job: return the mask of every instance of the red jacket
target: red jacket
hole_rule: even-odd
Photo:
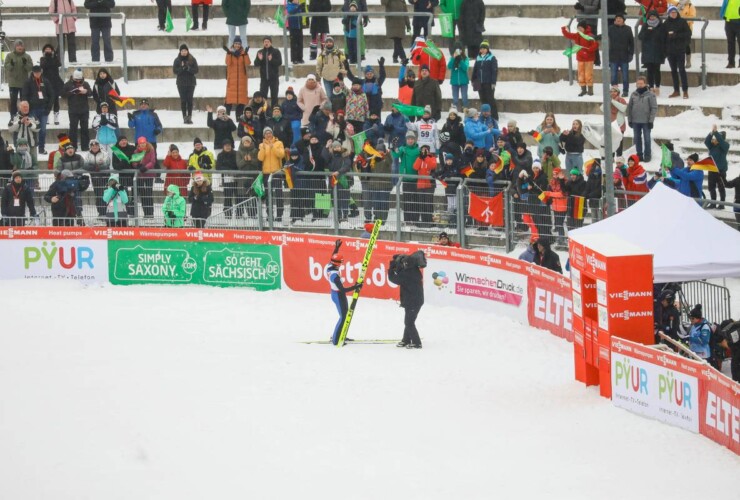
[[[413,93],[413,87],[406,85],[400,85],[399,87],[398,98],[401,103],[409,105],[411,104]]]
[[[417,171],[417,175],[422,176],[431,176],[432,172],[436,169],[437,164],[435,155],[430,153],[425,158],[419,157],[417,158],[413,166],[414,170]],[[432,189],[433,187],[431,179],[422,178],[418,178],[417,183],[417,189]]]
[[[650,190],[647,183],[648,177],[643,167],[639,162],[639,156],[635,154],[629,157],[634,161],[633,166],[627,168],[627,175],[624,181],[624,186],[626,191],[643,192],[647,193]],[[638,200],[642,197],[638,195],[627,195],[627,198],[633,200]]]
[[[430,73],[430,77],[437,80],[441,83],[443,83],[446,76],[447,65],[444,53],[439,60],[434,59],[423,50],[427,47],[426,42],[421,41],[417,41],[415,46],[412,50],[411,55],[411,60],[417,67],[417,77],[421,78],[420,72],[422,64],[429,66]]]
[[[577,61],[582,62],[594,62],[596,53],[599,47],[598,43],[595,39],[589,40],[585,38],[578,32],[572,33],[568,31],[566,27],[561,27],[562,33],[567,39],[571,40],[574,44],[582,47],[576,54]],[[590,27],[586,26],[583,34],[593,38],[593,34]]]
[[[668,6],[667,0],[635,0],[639,5],[645,9],[645,13],[641,12],[641,15],[646,16],[652,10],[656,10],[660,16],[665,14],[667,10]]]

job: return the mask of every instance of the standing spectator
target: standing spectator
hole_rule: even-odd
[[[251,0],[222,0],[222,10],[226,18],[226,22],[228,30],[228,46],[231,47],[236,38],[236,30],[238,26],[241,38],[247,50],[248,50],[247,30],[248,18],[251,6]]]
[[[343,31],[345,40],[347,47],[347,57],[351,65],[357,63],[358,49],[358,28],[357,30],[358,17],[353,15],[347,15],[342,18]],[[352,13],[357,12],[357,2],[351,1],[349,8],[349,12]]]
[[[193,150],[189,156],[188,161],[188,170],[193,171],[197,173],[202,171],[208,180],[210,181],[211,177],[211,172],[215,167],[215,158],[212,152],[206,148],[198,137],[195,137],[193,143]]]
[[[202,28],[203,31],[206,31],[209,18],[209,12],[211,3],[212,5],[212,0],[191,0],[191,11],[193,23],[192,28],[193,31],[197,31]],[[202,6],[203,15],[202,16],[202,23],[200,23],[198,6]]]
[[[641,27],[638,37],[641,41],[642,49],[642,62],[646,67],[647,81],[649,89],[657,96],[660,96],[661,76],[661,65],[664,63],[666,55],[666,35],[663,24],[657,12],[653,10],[648,13],[646,22]]]
[[[109,110],[109,106],[107,102],[102,102],[100,113],[93,118],[92,125],[93,130],[97,130],[96,138],[103,150],[107,152],[110,156],[112,146],[117,142],[118,128],[117,115],[108,112]]]
[[[461,41],[468,51],[468,57],[473,58],[478,56],[480,46],[483,41],[483,34],[485,30],[486,10],[483,0],[462,0],[460,7],[460,16],[457,24]]]
[[[689,332],[689,348],[698,356],[710,363],[711,353],[710,345],[711,331],[710,325],[704,317],[701,304],[698,304],[690,311],[689,316],[691,323],[691,328]]]
[[[379,157],[375,156],[371,157],[368,163],[369,167],[368,172],[372,172],[376,175],[365,180],[363,178],[363,209],[365,221],[378,220],[386,221],[388,213],[390,192],[392,188],[392,183],[389,175],[392,171],[392,159],[383,140],[379,140],[374,147],[381,156]],[[373,215],[372,219],[369,217],[371,210]]]
[[[419,147],[428,146],[430,153],[436,153],[439,148],[439,131],[436,124],[436,120],[432,116],[431,106],[427,105],[421,118],[415,122],[410,122],[407,124],[407,128],[415,133],[418,141]]]
[[[538,148],[538,157],[543,158],[546,148],[550,147],[550,154],[559,148],[561,130],[556,121],[555,115],[551,112],[547,112],[543,120],[536,130],[540,135],[537,146]],[[545,168],[545,172],[550,176],[551,176],[552,171]]]
[[[247,136],[247,135],[252,137],[255,143],[261,142],[262,138],[262,133],[263,127],[261,122],[254,114],[250,106],[245,106],[243,115],[238,118],[237,136],[242,137]]]
[[[291,62],[294,64],[303,64],[303,21],[304,17],[288,17],[286,23],[289,30],[290,44],[290,50]],[[305,2],[301,4],[300,0],[287,0],[287,15],[296,15],[306,12]],[[276,101],[276,97],[277,91],[273,97],[273,105]],[[265,91],[262,92],[267,95]]]
[[[286,91],[285,98],[280,106],[281,114],[290,124],[292,132],[293,141],[291,145],[295,145],[301,137],[300,130],[301,127],[302,111],[298,105],[295,93],[292,87],[288,87]]]
[[[226,112],[226,108],[223,106],[218,106],[216,111],[217,115],[215,119],[213,117],[213,108],[209,105],[207,105],[206,110],[208,114],[207,117],[207,126],[214,130],[214,142],[213,148],[216,154],[226,140],[230,141],[233,147],[233,134],[237,129],[236,125]]]
[[[166,187],[166,195],[162,207],[165,227],[179,228],[184,226],[184,219],[186,212],[186,200],[180,193],[180,189],[177,185],[171,184]]]
[[[157,168],[156,151],[155,146],[147,141],[146,137],[140,135],[137,139],[136,153],[132,156],[131,168],[138,169],[137,179],[138,195],[141,201],[144,217],[149,218],[153,217],[153,187],[154,177],[158,175],[150,171]],[[142,154],[141,159],[137,159]],[[137,203],[138,199],[133,202]]]
[[[400,306],[405,309],[403,338],[396,346],[403,347],[410,349],[422,349],[422,344],[415,322],[424,303],[423,277],[420,269],[426,266],[426,259],[422,251],[418,251],[410,255],[395,255],[389,266],[388,277],[389,281],[400,287]]]
[[[740,7],[737,3],[737,0],[724,0],[722,5],[720,15],[725,20],[724,27],[727,43],[728,63],[726,69],[735,68],[735,61],[736,49],[735,45],[737,44],[740,53]],[[740,67],[740,58],[738,64]]]
[[[469,65],[469,58],[464,54],[465,50],[461,42],[457,41],[450,50],[451,56],[447,66],[450,71],[450,83],[452,87],[453,103],[453,107],[457,110],[468,108],[468,91],[469,79],[468,75]],[[460,97],[462,97],[462,107],[460,107]]]
[[[110,16],[104,17],[96,17],[89,17],[91,36],[91,52],[92,62],[96,63],[100,61],[100,38],[102,37],[104,49],[103,53],[105,62],[112,62],[114,57],[111,40],[111,34],[112,22]],[[109,14],[115,6],[115,0],[85,0],[84,7],[88,9],[91,14]]]
[[[577,119],[573,121],[571,129],[563,131],[560,135],[560,139],[566,154],[565,169],[569,171],[575,168],[581,171],[583,166],[583,154],[585,142],[585,138],[582,133],[582,121]]]
[[[712,201],[716,200],[716,187],[719,191],[720,201],[725,202],[725,188],[728,166],[727,155],[729,151],[729,144],[726,139],[726,131],[718,132],[716,125],[713,125],[712,131],[706,137],[704,143],[716,165],[719,172],[709,172],[708,177],[710,196]],[[721,205],[710,204],[705,208],[723,210],[725,206]]]
[[[586,199],[589,207],[592,213],[592,222],[598,221],[600,212],[600,201],[602,197],[602,172],[600,159],[596,158],[586,164],[585,169],[585,173],[587,177],[583,191],[583,195]]]
[[[416,76],[413,70],[404,65],[402,65],[399,72],[398,84],[399,83],[398,101],[404,104],[411,104],[414,85],[416,80]]]
[[[172,4],[171,0],[156,0],[157,9],[158,25],[158,31],[164,31],[166,27],[166,18],[167,12],[172,10]]]
[[[668,98],[672,98],[680,96],[679,87],[679,83],[683,91],[683,98],[688,99],[688,81],[685,68],[686,56],[686,51],[691,39],[691,31],[685,19],[681,18],[677,8],[672,5],[668,8],[668,18],[664,21],[663,28],[666,35],[666,53],[671,71],[674,92]]]
[[[310,16],[310,33],[311,37],[310,48],[310,60],[317,60],[317,53],[322,53],[324,49],[325,38],[329,32],[329,22],[327,17],[315,16]],[[326,13],[331,11],[331,4],[330,0],[311,0],[308,9],[309,13]]]
[[[103,201],[103,196],[106,189],[106,180],[109,176],[106,172],[110,167],[110,157],[108,153],[101,148],[101,145],[95,138],[89,142],[89,150],[82,157],[84,163],[83,167],[85,171],[89,172],[95,196],[96,205],[99,217],[106,215],[106,205]]]
[[[436,120],[440,119],[442,102],[441,91],[440,86],[438,81],[431,78],[428,65],[421,66],[421,79],[415,82],[413,91],[411,104],[415,106],[422,107],[430,106],[431,116]]]
[[[107,103],[109,107],[109,112],[117,115],[116,106],[116,99],[110,94],[112,91],[116,94],[120,95],[120,91],[118,86],[106,68],[99,68],[95,81],[92,87],[92,97],[96,104],[96,112],[100,113],[102,103]]]
[[[55,180],[50,186],[44,196],[46,202],[51,204],[52,222],[52,226],[74,226],[74,221],[77,216],[76,199],[79,195],[78,184],[72,179],[74,175],[70,170],[64,170],[55,174]]]
[[[553,173],[556,168],[561,168],[561,163],[559,158],[557,154],[554,154],[554,149],[550,146],[545,147],[541,156],[540,161],[542,166],[543,172],[549,180],[553,177]]]
[[[25,226],[26,220],[26,207],[28,207],[29,213],[32,218],[37,217],[33,196],[34,190],[24,179],[21,171],[14,171],[11,178],[11,182],[6,185],[3,192],[1,210],[2,220],[1,224],[4,226]]]
[[[52,104],[54,115],[54,124],[59,125],[59,115],[61,94],[64,83],[59,74],[59,69],[61,66],[61,62],[56,54],[54,47],[50,44],[45,44],[42,50],[42,56],[39,63],[42,69],[43,76],[48,80],[54,95]]]
[[[194,91],[197,83],[195,75],[198,73],[199,69],[197,61],[190,53],[187,45],[183,43],[179,48],[179,53],[173,63],[173,72],[176,76],[176,84],[180,99],[180,104],[184,124],[192,124],[193,102]]]
[[[573,208],[575,201],[574,197],[585,197],[586,183],[580,170],[574,168],[569,172],[570,177],[565,184],[565,190],[568,195],[568,211],[570,215],[568,219],[568,228],[571,229],[582,227],[583,223],[583,219],[579,219],[574,216]]]
[[[393,40],[394,47],[393,52],[393,60],[394,64],[406,62],[407,58],[403,46],[403,41],[405,34],[411,30],[411,24],[408,17],[398,16],[385,17],[386,36]],[[404,0],[381,0],[381,5],[385,8],[385,12],[390,13],[400,13],[409,11]]]
[[[149,101],[146,99],[141,99],[139,105],[139,110],[128,114],[128,128],[135,128],[135,134],[138,144],[141,137],[145,138],[149,145],[153,147],[155,158],[156,154],[157,136],[162,133],[162,124],[156,112],[149,107]]]
[[[736,229],[740,230],[740,175],[733,180],[726,183],[726,187],[732,188],[735,190],[735,194],[733,211],[735,215],[736,223]]]
[[[127,221],[128,215],[126,207],[128,203],[128,194],[125,188],[119,184],[117,176],[114,174],[109,177],[107,187],[101,197],[107,227],[128,227]]]
[[[350,94],[347,96],[346,118],[352,125],[355,131],[361,131],[364,123],[369,115],[369,109],[367,97],[363,90],[362,81],[356,78],[352,83]]]
[[[316,75],[309,74],[303,87],[299,90],[297,104],[303,110],[302,125],[308,125],[310,117],[316,108],[321,106],[325,103],[329,102],[324,88],[317,84]],[[324,55],[320,56],[319,63]]]
[[[401,145],[395,144],[391,154],[395,160],[396,158],[399,164],[398,171],[401,175],[399,179],[402,183],[403,190],[402,209],[403,221],[409,223],[413,220],[412,208],[414,205],[416,189],[415,172],[413,167],[420,153],[419,146],[416,141],[416,134],[412,131],[407,131],[405,138],[405,144]]]
[[[687,165],[684,169],[676,163],[670,170],[671,178],[677,181],[676,186],[677,191],[686,196],[691,198],[700,199],[704,197],[702,189],[704,177],[704,173],[701,169],[691,170],[690,166],[699,160],[698,156],[695,152],[687,158]]]
[[[553,175],[549,182],[548,188],[545,192],[545,200],[549,203],[553,213],[554,219],[554,228],[553,237],[547,241],[552,242],[555,236],[559,235],[561,241],[565,236],[565,230],[564,226],[567,214],[567,196],[564,191],[565,181],[565,173],[559,168],[553,169]]]
[[[550,247],[550,242],[545,239],[541,238],[537,240],[537,252],[534,259],[534,263],[538,265],[558,273],[562,273],[562,269],[559,257]]]
[[[279,72],[283,62],[281,52],[272,46],[272,40],[270,36],[265,36],[263,40],[263,48],[258,51],[254,61],[254,65],[259,67],[260,77],[260,92],[266,99],[269,93],[271,97],[271,105],[274,107],[278,102],[278,93],[280,73]],[[291,48],[291,57],[295,57],[292,50]],[[296,22],[300,22],[300,18],[295,18]],[[293,59],[294,64],[300,62]],[[301,64],[304,61],[300,60]]]
[[[51,0],[48,13],[52,14],[52,20],[56,26],[55,31],[55,35],[63,34],[64,42],[66,44],[68,53],[68,61],[71,63],[77,63],[76,52],[76,16],[69,16],[61,17],[56,14],[77,14],[77,9],[74,0]]]
[[[448,224],[455,226],[454,222],[457,209],[457,188],[459,184],[458,178],[460,178],[459,168],[460,162],[459,160],[461,149],[458,145],[458,151],[457,155],[447,152],[441,153],[442,162],[436,173],[436,178],[446,183],[445,190],[445,196],[447,203],[447,208]]]
[[[414,163],[413,168],[417,175],[416,186],[416,212],[420,218],[422,225],[430,225],[432,222],[432,215],[434,207],[434,190],[435,186],[434,181],[428,178],[437,169],[437,158],[426,144],[421,146],[419,156]],[[411,222],[416,222],[416,214]]]
[[[343,79],[346,73],[345,66],[346,57],[342,51],[335,47],[335,43],[333,37],[327,36],[325,42],[324,49],[318,57],[316,68],[316,74],[322,79],[325,95],[330,95],[332,91],[333,83],[337,78]],[[305,114],[303,123],[307,122]]]
[[[621,157],[623,150],[623,136],[626,129],[626,116],[627,102],[624,98],[620,96],[620,92],[618,86],[612,86],[610,90],[611,105],[610,110],[611,122],[616,122],[616,123],[620,130],[622,135],[618,146],[616,150],[616,155]],[[599,107],[603,111],[603,105]]]
[[[633,130],[633,132],[637,153],[641,161],[649,162],[651,159],[651,132],[655,118],[657,114],[657,100],[655,94],[648,90],[646,79],[644,76],[638,76],[636,83],[636,90],[631,94],[626,111],[626,117],[629,125]]]
[[[354,81],[360,81],[362,88],[368,102],[369,114],[376,114],[380,116],[383,106],[383,95],[382,86],[386,79],[385,58],[381,57],[378,61],[379,65],[379,78],[376,77],[372,66],[367,65],[364,70],[365,76],[364,80],[355,77],[349,68],[347,68],[348,77],[352,80],[354,86]],[[342,109],[349,111],[346,104]]]
[[[477,88],[481,102],[490,105],[492,109],[492,115],[496,121],[499,117],[495,97],[495,89],[497,81],[497,77],[498,65],[496,57],[490,51],[489,41],[483,41],[480,45],[478,56],[476,58],[472,73],[473,89]]]
[[[414,16],[412,24],[413,30],[413,36],[415,39],[420,36],[427,38],[432,34],[428,32],[429,26],[429,18],[425,16]],[[410,4],[414,6],[414,12],[427,13],[434,14],[434,10],[439,4],[439,0],[408,0]],[[433,19],[430,26],[434,25]]]
[[[120,136],[115,146],[112,147],[112,163],[113,169],[119,172],[119,179],[123,188],[127,190],[129,194],[133,194],[133,185],[134,173],[132,172],[131,159],[136,151],[136,147],[132,144],[129,144],[126,136]],[[127,207],[128,215],[134,216],[134,207],[130,203]]]
[[[293,136],[291,123],[286,118],[282,116],[282,111],[280,105],[274,105],[271,116],[265,120],[265,127],[271,128],[273,132],[273,135],[287,147],[293,143]]]
[[[231,50],[227,50],[225,61],[227,69],[227,83],[225,103],[228,115],[230,115],[232,106],[236,106],[236,118],[242,115],[244,106],[248,104],[248,82],[247,69],[251,62],[249,56],[242,48],[242,41],[240,37],[235,36],[230,46]]]
[[[30,114],[39,123],[38,146],[38,154],[46,154],[45,145],[46,137],[47,121],[55,100],[54,91],[49,81],[43,76],[41,66],[37,65],[33,67],[31,74],[23,87],[21,95],[23,100],[29,102]]]
[[[622,97],[627,97],[629,94],[629,65],[634,55],[634,36],[631,28],[625,25],[625,14],[619,12],[614,19],[614,23],[608,28],[609,44],[609,52],[611,76],[611,86],[618,85],[618,72],[621,71],[622,75]]]
[[[419,72],[425,66],[429,69],[430,77],[438,81],[440,85],[445,81],[447,66],[446,60],[443,53],[440,54],[440,58],[436,59],[430,54],[425,51],[428,47],[427,41],[423,38],[419,37],[415,41],[413,49],[411,51],[411,61],[419,68]]]
[[[35,118],[30,114],[30,107],[27,101],[21,101],[18,105],[18,113],[12,117],[8,131],[13,133],[14,141],[17,147],[20,143],[21,139],[25,140],[28,146],[28,151],[32,158],[35,166],[37,158],[37,150],[36,150],[39,125]]]
[[[15,116],[18,111],[18,101],[23,87],[32,69],[33,65],[32,59],[25,51],[25,47],[23,41],[19,39],[14,43],[14,51],[6,54],[4,64],[4,76],[9,88],[10,100],[10,106],[9,108],[11,119]]]
[[[685,19],[688,18],[695,18],[697,14],[695,6],[692,4],[691,0],[669,0],[679,11],[680,16]],[[693,31],[693,21],[687,21],[689,28],[689,39],[686,48],[685,68],[691,68],[691,39]]]
[[[69,131],[69,137],[77,148],[79,144],[83,150],[87,150],[89,142],[89,132],[88,128],[89,120],[89,101],[92,97],[92,90],[90,86],[84,79],[83,74],[81,69],[75,69],[70,79],[65,83],[62,93],[67,98],[67,103],[70,126]],[[78,128],[80,133],[80,140],[78,143]]]
[[[593,69],[599,46],[591,30],[591,27],[585,20],[581,20],[578,24],[578,29],[577,33],[571,33],[564,25],[561,29],[563,36],[572,41],[574,45],[577,45],[581,47],[576,54],[576,58],[578,63],[578,79],[581,90],[579,97],[586,95],[593,95]]]
[[[580,0],[575,4],[574,9],[585,15],[595,15],[599,13],[601,4],[601,0]],[[598,29],[598,18],[580,18],[578,24],[585,23],[585,25],[588,29],[591,36],[596,37]],[[598,51],[598,44],[592,60],[596,66],[600,66],[600,55]]]
[[[282,220],[284,207],[283,190],[283,176],[272,176],[272,183],[269,184],[270,175],[281,171],[286,154],[284,144],[279,140],[275,138],[271,128],[267,127],[263,130],[264,140],[259,144],[258,159],[262,164],[263,182],[265,185],[265,193],[269,189],[273,189],[273,195],[272,197],[276,204],[277,209],[276,220]]]
[[[647,174],[640,163],[640,159],[638,155],[634,154],[628,158],[627,165],[627,169],[623,171],[623,179],[624,189],[627,191],[634,192],[647,193],[649,190],[647,182]],[[642,195],[634,194],[627,194],[627,204],[630,206],[640,199],[641,199]]]
[[[201,171],[193,175],[193,183],[188,196],[188,200],[191,204],[191,217],[196,228],[201,228],[205,227],[207,219],[211,214],[213,199],[213,192],[209,180],[205,178]]]
[[[175,144],[171,144],[168,149],[168,153],[163,162],[163,166],[168,171],[165,177],[164,186],[174,185],[179,187],[182,197],[186,194],[190,176],[188,172],[188,163],[186,159],[181,156],[178,148]]]

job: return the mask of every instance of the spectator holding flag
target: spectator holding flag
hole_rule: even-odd
[[[698,199],[703,198],[702,188],[704,176],[703,170],[699,169],[691,169],[691,166],[699,160],[698,155],[695,153],[688,156],[687,165],[684,169],[678,166],[671,167],[670,172],[672,179],[676,185],[676,189],[682,194],[689,197]]]
[[[543,120],[536,130],[529,133],[537,141],[538,155],[541,159],[544,156],[546,148],[550,147],[550,152],[559,150],[561,130],[557,123],[553,112],[547,112]]]
[[[599,48],[599,44],[593,37],[591,26],[584,19],[578,22],[576,33],[571,33],[564,25],[561,29],[563,36],[570,40],[576,48],[576,57],[578,64],[578,79],[581,90],[579,97],[586,95],[593,96],[593,71],[594,63]]]
[[[708,150],[710,156],[714,162],[717,171],[709,171],[708,176],[710,196],[712,201],[716,200],[717,188],[719,191],[720,201],[725,201],[725,190],[726,178],[728,167],[727,156],[729,149],[729,144],[726,139],[726,131],[718,132],[716,123],[705,139],[704,143]],[[724,209],[722,205],[711,204],[706,207],[709,209]]]
[[[640,158],[637,154],[633,154],[628,158],[627,167],[623,172],[624,182],[624,187],[626,191],[646,193],[649,191],[647,180],[647,174],[640,162]],[[627,201],[629,207],[641,198],[641,195],[631,194],[627,194]]]

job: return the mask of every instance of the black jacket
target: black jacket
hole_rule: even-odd
[[[483,41],[484,25],[486,17],[486,12],[483,0],[463,0],[460,6],[460,16],[458,20],[458,27],[460,39],[465,46],[477,46]]]
[[[42,75],[38,83],[32,73],[24,84],[21,92],[22,100],[28,101],[31,110],[42,109],[48,114],[51,111],[55,97],[55,91],[47,78]],[[38,96],[40,91],[41,97]]]
[[[544,252],[541,255],[538,251],[535,255],[534,263],[538,265],[559,273],[562,273],[562,269],[559,257],[555,252],[551,250],[549,242],[540,240],[539,239],[538,244],[542,244],[544,248]]]
[[[578,175],[574,181],[567,180],[565,184],[565,191],[571,196],[585,196],[586,187],[586,183],[582,176]]]
[[[253,65],[259,67],[260,73],[260,78],[264,80],[278,80],[280,75],[279,70],[282,64],[282,57],[280,51],[274,47],[264,48],[256,52],[253,60]],[[268,55],[272,55],[272,60],[268,60]],[[259,54],[263,55],[262,59],[258,58]]]
[[[618,26],[612,24],[609,28],[609,52],[610,62],[615,63],[628,63],[632,60],[634,53],[634,36],[631,28],[626,25]]]
[[[130,163],[121,159],[114,153],[112,153],[112,163],[113,169],[118,171],[131,169]],[[113,146],[119,149],[126,157],[130,159],[135,152],[136,148],[133,144],[127,144],[127,146],[123,148],[117,145]]]
[[[451,120],[448,118],[444,123],[442,128],[442,132],[447,132],[450,136],[450,141],[457,145],[466,143],[466,138],[462,119],[458,116],[456,120]],[[455,157],[458,158],[459,156],[459,151]]]
[[[68,110],[71,113],[82,113],[89,112],[89,99],[93,98],[91,86],[86,81],[76,82],[70,78],[64,85],[62,92],[62,96],[67,98]],[[79,93],[80,88],[83,88],[87,90],[86,94]]]
[[[389,281],[400,286],[400,303],[401,307],[409,309],[420,309],[424,303],[423,277],[420,269],[414,265],[408,266],[400,264],[394,259],[389,268],[388,277]]]
[[[222,150],[218,155],[216,159],[216,170],[230,170],[232,171],[237,170],[236,155],[236,151],[233,150],[228,152]]]
[[[104,102],[108,103],[110,113],[117,115],[117,109],[116,101],[110,94],[111,90],[120,95],[120,89],[106,68],[101,68],[98,72],[98,76],[101,72],[105,72],[107,76],[105,79],[97,77],[92,88],[93,90],[92,95],[96,105],[96,111],[100,114],[100,104]]]
[[[43,77],[47,79],[52,86],[56,95],[60,95],[64,83],[59,74],[59,69],[61,66],[61,62],[55,51],[49,56],[44,55],[40,58],[39,65],[41,66],[43,73]]]
[[[213,113],[208,113],[207,118],[207,126],[213,129],[215,134],[214,139],[214,149],[221,149],[225,140],[230,140],[233,146],[234,141],[233,134],[237,129],[236,125],[231,118],[224,120],[213,118]]]
[[[666,49],[665,31],[662,23],[653,28],[644,23],[641,28],[638,37],[642,43],[641,51],[642,57],[642,62],[649,64],[661,64],[665,61]]]
[[[176,85],[179,87],[196,87],[196,74],[198,73],[199,69],[197,61],[189,52],[188,55],[184,57],[180,55],[176,57],[173,63],[173,72],[176,76]]]
[[[191,204],[191,217],[198,219],[205,219],[209,217],[211,213],[211,208],[214,200],[212,188],[211,188],[210,184],[203,183],[205,184],[199,188],[195,185],[191,188],[188,196],[188,200]]]
[[[587,178],[584,192],[584,196],[588,199],[600,199],[602,196],[602,175],[601,170],[594,168],[589,174],[588,178]]]
[[[663,23],[663,28],[666,38],[666,55],[684,55],[691,38],[692,33],[686,20],[681,18],[680,13],[675,20],[669,16]]]
[[[110,13],[112,8],[115,7],[115,0],[85,0],[84,5],[91,13]],[[111,17],[90,17],[90,28],[103,28],[112,26]]]
[[[312,36],[320,33],[329,34],[329,18],[325,17],[318,17],[310,16],[311,18],[310,32]],[[332,8],[330,0],[310,0],[308,9],[309,13],[316,12],[331,12]]]
[[[36,216],[36,211],[33,198],[33,189],[29,187],[24,179],[20,185],[16,184],[11,180],[4,189],[2,200],[1,212],[3,217],[25,217],[26,205],[31,216]],[[15,206],[15,199],[19,199],[19,206]]]
[[[560,140],[563,145],[563,149],[568,153],[583,153],[584,149],[585,142],[585,138],[582,133],[575,134],[575,133],[571,131],[567,134],[561,132]]]
[[[265,127],[270,127],[273,131],[273,135],[283,143],[286,148],[289,148],[293,141],[293,136],[291,122],[284,117],[277,121],[272,118],[266,119]]]

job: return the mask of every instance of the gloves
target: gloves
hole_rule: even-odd
[[[649,124],[648,122],[648,127],[651,131],[653,129],[653,125],[655,125],[651,122]]]
[[[355,291],[361,291],[362,287],[363,287],[363,283],[359,283],[355,285],[351,288]]]
[[[155,136],[161,134],[162,130],[160,129],[155,129],[154,132]]]
[[[369,23],[369,18],[365,17],[364,16],[362,24],[364,26],[362,27],[367,27]]]
[[[576,2],[574,5],[574,9],[579,11],[583,11],[584,10],[584,6],[579,2]]]
[[[628,126],[631,128],[635,128],[633,126],[633,123],[632,122],[628,122]]]
[[[175,219],[176,218],[175,213],[171,211],[167,211],[166,214],[167,217],[171,219]]]
[[[141,165],[139,168],[139,172],[141,173],[145,173],[147,172],[147,168],[145,166]]]
[[[128,119],[132,121],[133,119],[134,121],[134,117],[133,113],[130,112],[128,113],[127,114]]]
[[[100,124],[102,126],[107,125],[108,123],[107,117],[105,115],[101,115]]]
[[[384,57],[380,57],[378,60],[378,63],[380,67],[384,66],[385,60],[385,58]]]
[[[225,45],[221,47],[223,48],[223,49],[227,54],[231,52],[230,51]]]

